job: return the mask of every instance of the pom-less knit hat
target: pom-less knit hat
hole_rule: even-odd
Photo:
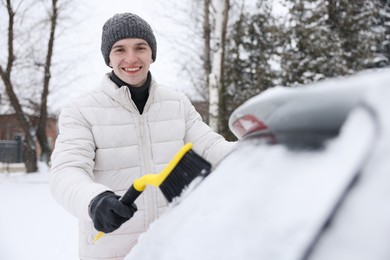
[[[156,58],[157,45],[155,37],[153,33],[152,29],[148,23],[140,17],[134,14],[130,13],[122,13],[115,15],[111,18],[107,20],[103,27],[102,31],[102,35],[101,50],[103,56],[106,64],[109,66],[109,55],[113,45],[118,41],[123,39],[130,38],[138,38],[142,39],[146,41],[150,47],[152,51],[152,58],[154,62]]]

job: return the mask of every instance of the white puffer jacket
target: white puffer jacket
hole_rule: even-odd
[[[142,115],[138,112],[127,87],[118,88],[106,74],[102,83],[102,88],[76,101],[62,110],[59,120],[59,134],[52,157],[52,162],[50,186],[54,198],[70,212],[80,220],[80,259],[123,259],[136,243],[139,234],[143,233],[156,218],[163,213],[167,203],[160,190],[154,187],[148,187],[135,202],[139,209],[132,218],[113,233],[107,234],[93,245],[93,238],[97,234],[88,212],[89,204],[95,196],[109,189],[122,196],[137,177],[149,173],[158,173],[172,158],[177,151],[187,142],[193,142],[193,150],[215,165],[235,144],[224,141],[223,137],[215,133],[204,123],[186,96],[179,92],[158,85],[152,80],[149,96]]]

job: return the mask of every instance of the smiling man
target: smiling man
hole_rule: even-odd
[[[213,164],[221,160],[230,150],[234,144],[226,141],[223,137],[213,131],[206,125],[184,94],[159,85],[153,78],[149,69],[156,58],[157,44],[154,34],[149,24],[137,15],[129,13],[115,14],[103,25],[101,49],[105,63],[113,70],[104,76],[100,88],[76,100],[71,104],[63,108],[59,120],[59,134],[52,157],[52,165],[50,177],[50,186],[54,198],[70,212],[80,220],[80,258],[84,260],[99,259],[119,260],[124,258],[136,243],[139,235],[147,230],[150,224],[162,214],[168,203],[158,188],[148,187],[130,208],[118,200],[132,184],[135,179],[146,174],[160,172],[185,143],[192,142],[194,151]],[[93,240],[99,230],[107,234],[94,244]]]
[[[135,87],[139,87],[143,85],[146,81],[150,65],[153,61],[151,57],[152,52],[147,42],[141,39],[124,39],[115,43],[113,46],[109,56],[110,60],[109,66],[113,68],[114,73],[125,82]]]

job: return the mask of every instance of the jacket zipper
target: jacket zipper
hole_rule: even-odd
[[[140,115],[140,121],[139,119],[140,128],[140,132],[142,151],[144,159],[144,165],[145,173],[143,174],[147,174],[152,173],[151,165],[150,162],[152,158],[150,156],[151,143],[148,141],[149,135],[145,133],[145,129],[147,128],[145,125],[145,120],[143,115]],[[156,214],[156,211],[153,206],[156,202],[154,201],[155,197],[155,192],[156,192],[153,188],[151,189],[147,189],[144,191],[145,195],[145,201],[144,199],[146,209],[145,214],[145,220],[147,224],[151,223],[155,218]]]

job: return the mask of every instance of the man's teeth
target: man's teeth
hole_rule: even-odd
[[[124,70],[130,72],[137,71],[141,68],[138,67],[136,68],[124,68]]]

